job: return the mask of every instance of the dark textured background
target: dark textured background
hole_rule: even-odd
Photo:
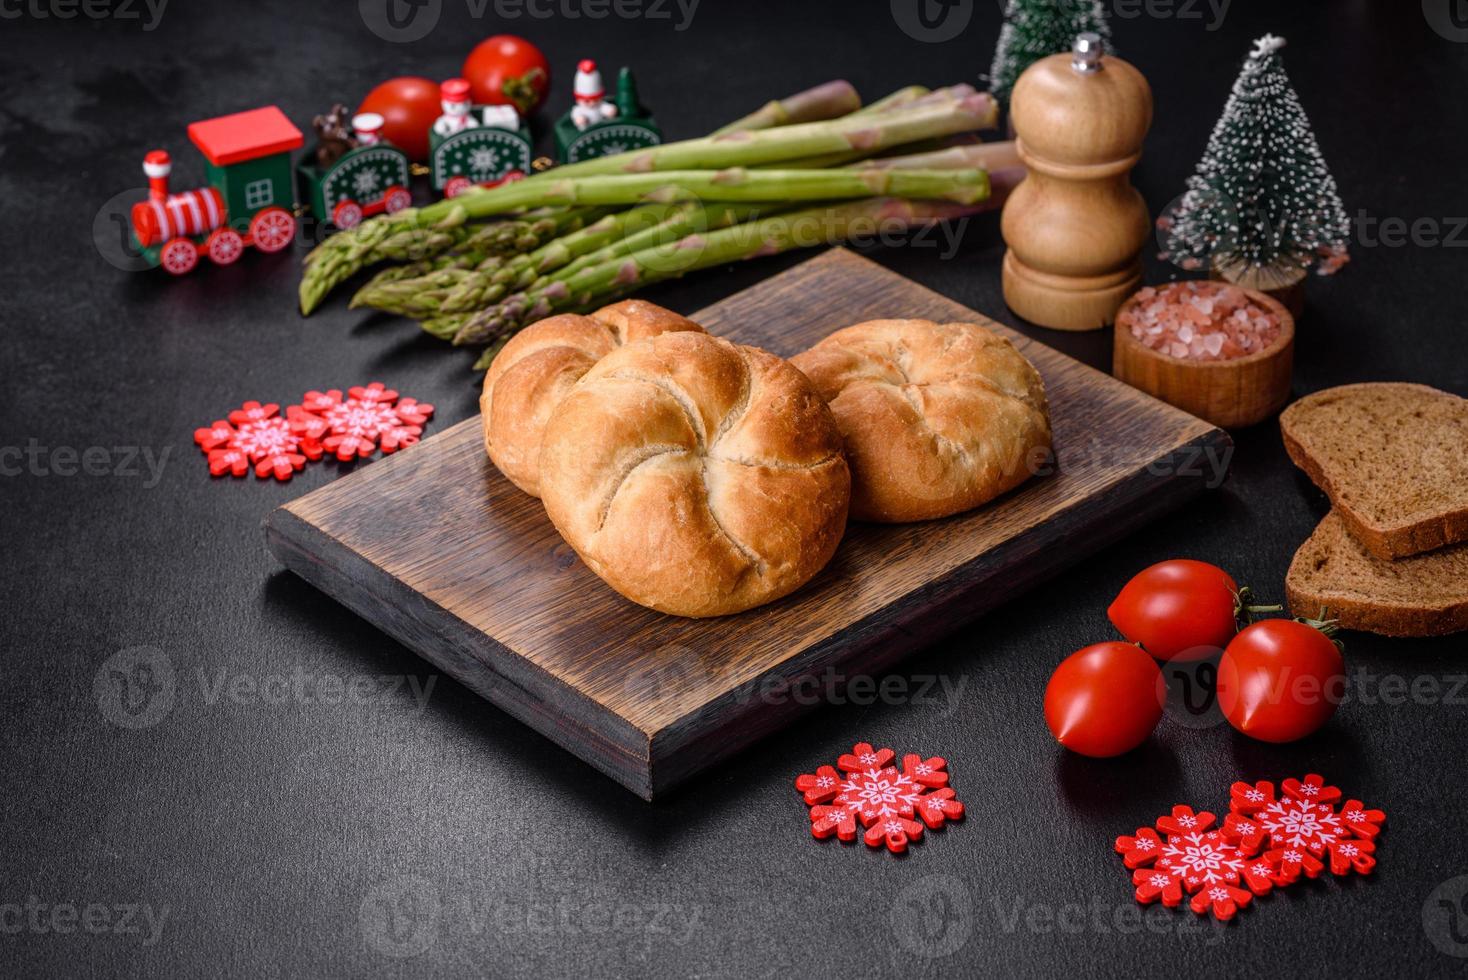
[[[1463,749],[1463,642],[1347,637],[1350,670],[1440,680],[1440,695],[1384,704],[1373,681],[1318,736],[1283,748],[1250,742],[1187,714],[1164,721],[1148,747],[1113,763],[1064,756],[1045,732],[1038,703],[1050,667],[1073,648],[1112,636],[1103,609],[1126,577],[1150,562],[1182,554],[1218,562],[1267,595],[1279,595],[1288,561],[1325,506],[1287,462],[1272,424],[1242,433],[1226,486],[909,661],[910,676],[939,676],[963,692],[953,700],[827,707],[657,805],[647,805],[448,680],[274,563],[258,527],[268,510],[339,475],[336,464],[314,465],[290,483],[211,482],[189,434],[246,397],[286,401],[309,389],[381,379],[439,407],[433,432],[475,411],[470,355],[445,349],[400,321],[349,313],[340,298],[307,322],[293,311],[299,253],[200,270],[184,281],[118,271],[99,258],[92,220],[112,195],[139,193],[141,154],[159,144],[175,153],[175,187],[195,186],[202,166],[183,133],[188,121],[275,101],[301,126],[333,99],[355,100],[376,80],[402,72],[448,77],[477,38],[505,29],[534,38],[559,72],[553,106],[565,105],[569,67],[582,55],[637,67],[644,96],[671,137],[696,135],[774,96],[842,75],[871,98],[904,84],[980,80],[997,34],[997,3],[977,0],[969,27],[947,43],[922,43],[897,30],[886,3],[702,3],[685,32],[668,20],[474,19],[454,0],[430,35],[410,45],[381,42],[350,3],[174,4],[151,33],[137,20],[0,18],[0,200],[5,201],[0,446],[122,447],[169,453],[160,482],[129,476],[0,476],[5,855],[0,862],[0,973],[295,976],[404,973],[706,976],[966,972],[1002,965],[1017,975],[1256,973],[1432,975],[1462,970],[1468,949],[1468,911],[1451,920],[1437,902],[1468,892]],[[1157,120],[1135,179],[1155,211],[1181,191],[1252,38],[1269,30],[1289,37],[1286,61],[1352,214],[1448,222],[1468,212],[1461,181],[1468,46],[1451,41],[1450,2],[1429,2],[1439,33],[1414,2],[1236,3],[1216,31],[1164,4],[1114,22],[1117,42],[1154,83]],[[1391,813],[1374,878],[1297,886],[1217,932],[1184,912],[1161,914],[1139,932],[1112,840],[1179,801],[1221,807],[1232,779],[1276,778],[1317,769]],[[1350,381],[1403,379],[1468,392],[1461,300],[1465,253],[1450,247],[1388,247],[1371,238],[1335,280],[1315,281],[1297,350],[1296,394]],[[902,859],[810,839],[791,781],[860,739],[948,756],[969,816]],[[1000,297],[997,222],[977,221],[951,261],[926,250],[876,250],[876,260],[1011,324]],[[93,685],[108,658],[138,645],[161,651],[177,675],[173,707],[150,728],[116,728],[99,708]],[[27,918],[33,904],[146,906],[166,918],[158,935],[42,933]],[[362,705],[217,696],[217,679],[261,683],[297,672],[373,685]],[[651,290],[650,299],[689,312],[799,259],[790,255]],[[1104,369],[1110,336],[1030,333]],[[382,676],[434,684],[425,710]],[[102,249],[116,249],[115,230],[103,220]]]

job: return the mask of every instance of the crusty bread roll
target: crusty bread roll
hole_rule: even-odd
[[[590,569],[628,599],[654,609],[682,616],[703,617],[739,612],[786,595],[813,577],[833,555],[846,523],[850,478],[835,420],[808,380],[788,363],[764,351],[693,332],[677,332],[630,344],[607,355],[587,372],[550,415],[540,456],[540,488],[548,516]]]
[[[623,344],[671,331],[703,331],[699,325],[667,309],[639,300],[627,300],[599,309],[588,316],[563,314],[540,320],[512,337],[492,362],[485,377],[480,403],[485,446],[492,461],[511,482],[534,497],[539,495],[538,461],[541,438],[550,412],[587,370],[604,356]]]
[[[1048,448],[1052,437],[1041,376],[1009,341],[976,324],[915,320],[874,320],[838,330],[792,360],[830,404],[843,436],[853,478],[851,518],[879,522],[918,521],[946,516],[976,507],[1025,481]]]

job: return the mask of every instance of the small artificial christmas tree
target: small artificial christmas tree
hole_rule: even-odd
[[[1215,272],[1238,285],[1260,289],[1283,289],[1298,283],[1312,264],[1321,275],[1335,273],[1347,260],[1349,221],[1297,95],[1286,75],[1279,52],[1285,40],[1268,34],[1256,41],[1184,195],[1158,222],[1164,257],[1185,269],[1199,269],[1210,263]]]
[[[1034,62],[1049,55],[1071,51],[1076,35],[1086,32],[1098,33],[1105,43],[1105,50],[1111,51],[1110,28],[1102,2],[1098,0],[1008,0],[990,74],[990,89],[994,96],[1006,105],[1013,86],[1022,72]]]

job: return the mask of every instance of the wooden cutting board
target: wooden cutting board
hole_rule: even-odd
[[[270,547],[284,564],[489,700],[647,800],[783,726],[812,705],[805,688],[782,688],[803,678],[878,676],[907,654],[1034,585],[1203,489],[1231,444],[1227,434],[850,252],[834,249],[692,316],[713,333],[789,356],[841,326],[880,316],[978,321],[1012,339],[1042,372],[1050,401],[1059,468],[976,512],[927,523],[891,526],[852,525],[830,565],[798,593],[760,609],[712,620],[680,619],[641,608],[620,597],[584,567],[548,521],[539,502],[515,490],[486,459],[477,416],[277,509],[265,522]]]

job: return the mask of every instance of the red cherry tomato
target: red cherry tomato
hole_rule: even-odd
[[[1308,624],[1286,619],[1268,619],[1245,628],[1227,645],[1218,666],[1217,697],[1220,710],[1235,729],[1256,739],[1277,743],[1294,741],[1314,732],[1331,718],[1344,694],[1344,664],[1340,651],[1325,633]]]
[[[550,68],[545,57],[534,45],[520,37],[508,34],[491,36],[480,43],[470,52],[462,67],[462,77],[470,82],[474,104],[514,105],[523,118],[543,102],[550,85]]]
[[[1140,745],[1155,728],[1162,714],[1166,691],[1161,671],[1151,657],[1134,645],[1111,640],[1082,648],[1063,660],[1051,676],[1045,692],[1044,711],[1047,725],[1061,745],[1080,754],[1100,758],[1119,755]]]
[[[1235,614],[1238,589],[1233,579],[1219,567],[1200,561],[1179,559],[1157,563],[1134,576],[1124,587],[1108,609],[1108,617],[1121,634],[1161,661],[1196,661],[1216,655],[1237,633]]]
[[[418,77],[401,77],[387,80],[370,91],[358,108],[357,113],[372,112],[381,114],[384,119],[382,137],[406,152],[413,161],[422,162],[428,160],[428,135],[433,123],[441,113],[439,85],[429,79]]]

